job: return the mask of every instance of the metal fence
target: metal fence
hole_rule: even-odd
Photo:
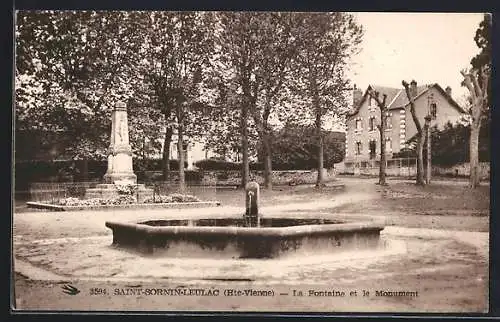
[[[80,198],[84,198],[87,189],[91,188],[95,188],[99,182],[35,182],[30,184],[29,193],[29,201],[47,201],[54,202],[60,199],[71,197]]]
[[[71,197],[82,199],[93,197],[86,194],[88,189],[95,188],[101,182],[73,182],[69,183],[57,182],[35,182],[30,184],[29,192],[27,201],[56,203],[58,200]],[[215,185],[205,185],[186,183],[185,189],[181,190],[178,182],[170,181],[163,181],[161,182],[150,182],[142,184],[140,183],[136,185],[136,189],[133,189],[134,193],[139,194],[139,188],[145,188],[150,189],[150,195],[154,200],[161,195],[164,196],[175,194],[183,194],[192,195],[204,201],[209,201],[216,200],[217,190],[224,189]]]
[[[408,176],[410,177],[416,175],[416,166],[417,158],[396,158],[394,159],[386,159],[386,174],[394,176]],[[362,161],[357,161],[345,162],[345,168],[343,172],[348,173],[358,174],[377,175],[379,170],[380,164],[380,160],[364,160]]]
[[[416,158],[397,158],[393,159],[386,159],[386,168],[412,167],[416,166]],[[349,168],[357,168],[361,169],[374,168],[378,168],[380,165],[380,159],[374,159],[372,160],[365,160],[345,162],[345,166]]]

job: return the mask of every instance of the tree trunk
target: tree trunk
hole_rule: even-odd
[[[415,108],[414,98],[417,94],[410,91],[408,83],[403,80],[402,84],[405,88],[406,95],[410,103],[410,110],[415,126],[417,130],[417,162],[416,185],[425,185],[423,174],[424,170],[423,165],[423,156],[424,132],[421,126],[421,124],[416,113]]]
[[[430,131],[431,133],[430,124],[430,118],[426,117],[425,124],[424,129],[425,127],[426,141],[426,148],[427,152],[426,161],[426,165],[425,180],[426,184],[430,184],[431,178],[432,167],[431,154],[431,138]]]
[[[165,135],[163,153],[163,157],[162,161],[163,165],[163,175],[164,181],[168,181],[169,180],[170,172],[170,161],[169,163],[170,155],[170,146],[172,141],[173,129],[169,126],[166,127]]]
[[[316,187],[320,188],[323,184],[323,168],[324,160],[323,156],[324,152],[323,139],[321,129],[322,131],[322,125],[321,118],[322,114],[318,91],[317,90],[317,86],[315,77],[311,74],[311,83],[313,91],[313,102],[315,113],[315,123],[318,146],[318,151],[317,178]]]
[[[386,185],[386,163],[385,144],[385,134],[384,136],[380,143],[381,152],[380,156],[379,175],[379,185]]]
[[[271,148],[271,144],[270,139],[268,134],[267,133],[263,135],[263,141],[262,139],[263,144],[264,156],[264,187],[267,189],[272,189],[272,167]]]
[[[179,175],[179,191],[180,193],[184,193],[186,189],[185,184],[185,176],[184,165],[185,159],[184,161],[183,136],[182,129],[179,129],[177,147],[178,147],[178,151]]]
[[[470,188],[475,188],[479,185],[480,181],[479,164],[479,153],[478,155],[479,138],[480,126],[472,122],[471,126],[469,154],[471,156],[469,157],[470,171],[469,184]]]
[[[480,75],[478,75],[477,70],[473,70],[467,73],[464,71],[461,72],[464,77],[464,84],[468,89],[472,99],[471,113],[472,119],[471,125],[469,159],[470,172],[469,183],[470,188],[476,188],[480,184],[479,161],[479,156],[478,152],[479,146],[479,134],[481,126],[481,120],[490,107],[488,103],[489,99],[488,91],[489,81],[491,70],[486,66],[482,66],[480,69]]]
[[[179,175],[179,191],[180,193],[184,193],[186,189],[185,182],[184,161],[184,153],[183,144],[184,146],[183,137],[183,126],[179,124],[178,131],[178,138],[177,147],[178,153]]]
[[[82,166],[81,181],[84,182],[88,182],[89,180],[88,162],[88,158],[85,156],[82,161]]]
[[[143,168],[145,167],[146,157],[146,137],[144,136],[143,138],[142,151],[141,151],[143,163]]]
[[[424,144],[423,132],[422,132],[418,134],[417,141],[417,163],[416,184],[419,185],[425,185],[423,174],[424,170],[423,163],[423,142]]]
[[[386,123],[385,110],[386,109],[382,108],[380,109],[381,113],[381,124],[379,129],[380,133],[380,155],[379,176],[379,184],[382,185],[386,185],[386,148],[385,135]]]
[[[317,178],[316,187],[321,187],[323,184],[323,179],[324,181],[323,174],[323,170],[324,158],[323,156],[324,152],[323,139],[321,133],[321,127],[320,130],[318,144],[318,173]]]
[[[318,142],[318,165],[317,163],[318,171],[317,178],[316,187],[321,187],[323,184],[323,168],[324,160],[323,156],[324,152],[323,139],[321,131],[321,114],[319,110],[319,106],[317,107],[316,122],[316,127]],[[319,105],[319,101],[317,104]]]
[[[242,170],[241,187],[244,188],[249,180],[249,176],[248,141],[248,126],[247,122],[248,118],[248,106],[246,102],[242,109],[241,120],[240,119],[241,133],[242,157]]]

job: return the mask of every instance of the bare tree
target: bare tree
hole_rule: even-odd
[[[416,83],[413,79],[412,84],[412,88],[410,91],[410,87],[407,82],[403,80],[402,85],[404,86],[407,97],[410,103],[410,111],[415,125],[417,130],[417,135],[416,139],[417,145],[417,166],[416,185],[425,185],[423,174],[424,173],[423,160],[423,151],[424,135],[424,131],[418,118],[416,114],[415,107],[414,99],[416,95]]]
[[[426,163],[425,180],[426,184],[430,184],[432,168],[431,159],[431,130],[430,123],[432,118],[430,114],[427,114],[425,117],[424,129],[426,144],[427,155],[426,156]]]
[[[473,69],[469,71],[462,70],[461,72],[464,78],[464,85],[468,88],[471,98],[471,107],[470,111],[471,117],[470,148],[469,154],[470,156],[470,174],[469,185],[471,188],[475,188],[480,184],[479,167],[479,155],[478,151],[479,143],[479,135],[482,118],[488,115],[489,111],[488,96],[488,86],[490,74],[490,70],[488,66],[482,66],[478,74],[478,69]]]
[[[387,108],[386,103],[387,95],[383,93],[382,100],[380,98],[380,93],[370,88],[368,94],[375,100],[378,107],[379,107],[381,120],[380,125],[377,125],[380,135],[380,155],[379,178],[379,185],[387,185],[386,180],[386,149],[385,130],[387,126],[386,118],[386,114]]]
[[[480,181],[479,172],[479,157],[478,152],[479,140],[479,136],[482,120],[489,121],[489,108],[491,104],[491,87],[489,80],[491,73],[492,51],[492,14],[484,14],[484,18],[480,23],[475,35],[474,40],[480,51],[478,54],[471,59],[472,70],[468,71],[464,70],[461,72],[464,78],[463,84],[467,87],[470,93],[469,101],[471,105],[470,111],[471,121],[470,144],[470,187],[474,188],[478,186]]]
[[[299,65],[295,68],[296,76],[296,87],[302,97],[302,102],[298,101],[294,104],[305,106],[314,121],[318,146],[317,154],[318,158],[316,187],[320,188],[324,185],[323,178],[324,156],[324,140],[322,132],[324,115],[339,116],[345,114],[345,90],[349,82],[345,75],[349,60],[352,56],[358,53],[363,35],[362,26],[357,24],[352,14],[338,13],[306,13],[298,15],[295,29],[298,33],[296,37],[300,43],[297,56],[295,62]]]

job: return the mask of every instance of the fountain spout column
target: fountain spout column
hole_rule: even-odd
[[[256,182],[250,182],[245,186],[246,198],[246,209],[244,217],[245,221],[245,227],[260,227],[260,215],[258,210],[259,196],[259,184]]]

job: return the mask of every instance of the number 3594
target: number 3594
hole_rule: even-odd
[[[90,295],[106,295],[107,293],[106,289],[104,288],[91,288],[90,291]]]

